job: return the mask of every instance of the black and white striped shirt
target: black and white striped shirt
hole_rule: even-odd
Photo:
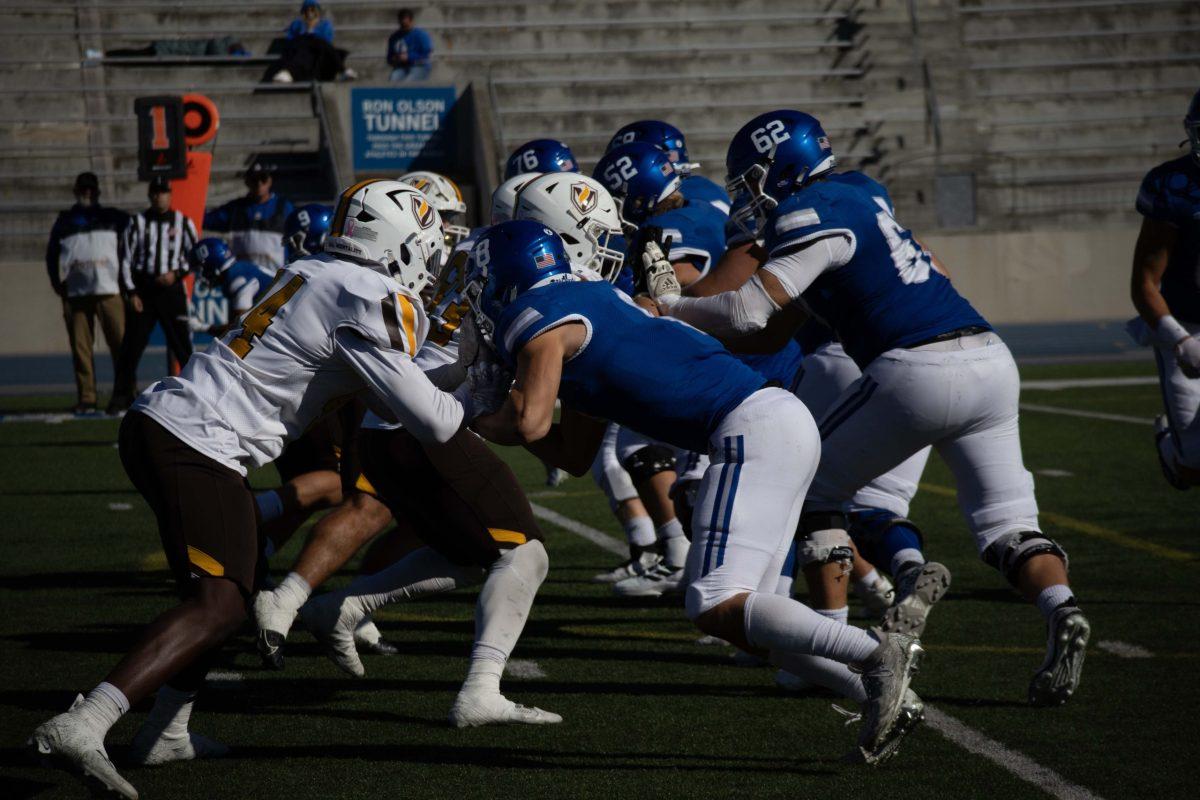
[[[128,291],[133,291],[140,284],[171,271],[185,272],[189,269],[188,254],[197,241],[197,233],[193,222],[180,211],[172,210],[161,214],[153,210],[147,210],[133,216],[126,232],[126,257],[122,267],[122,286]]]

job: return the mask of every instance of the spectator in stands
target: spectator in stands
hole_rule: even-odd
[[[99,203],[100,189],[97,176],[89,171],[77,175],[74,186],[75,204],[58,215],[51,232],[46,254],[46,264],[51,285],[63,301],[63,312],[72,352],[77,392],[77,403],[73,409],[76,414],[96,411],[97,401],[93,356],[95,317],[99,317],[106,343],[115,361],[124,335],[125,315],[120,289],[120,269],[125,256],[124,237],[129,217],[119,210],[103,207]],[[131,387],[113,387],[119,391],[131,391]]]
[[[236,258],[252,261],[272,271],[284,265],[284,251],[283,236],[286,219],[293,209],[293,203],[273,193],[273,167],[256,161],[246,171],[244,177],[248,193],[206,213],[204,219],[205,230],[230,234],[229,242]]]
[[[125,334],[116,364],[116,386],[135,387],[137,368],[156,323],[162,329],[170,352],[181,366],[191,357],[192,351],[188,314],[188,300],[183,278],[189,267],[188,257],[197,239],[194,223],[181,212],[171,208],[172,193],[169,180],[157,176],[148,185],[150,208],[134,215],[127,229],[125,255],[121,272],[122,287],[129,295],[130,305]],[[134,400],[134,395],[114,391],[107,413],[114,414],[127,410]]]
[[[304,0],[301,6],[299,18],[293,20],[285,31],[285,39],[279,61],[269,69],[265,78],[277,83],[290,83],[296,80],[313,80],[324,81],[336,79],[352,80],[358,76],[352,69],[345,67],[346,51],[333,47],[334,29],[332,22],[324,17],[322,5],[315,0]]]
[[[387,61],[393,68],[390,78],[392,82],[419,81],[428,79],[431,69],[432,42],[428,32],[414,26],[414,12],[406,7],[398,12],[399,29],[391,35],[388,42]]]

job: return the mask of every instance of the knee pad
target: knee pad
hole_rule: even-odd
[[[641,483],[660,473],[675,470],[675,457],[673,449],[665,445],[659,444],[651,444],[636,451],[625,459],[622,465],[629,474],[635,485]]]
[[[846,515],[838,510],[831,512],[809,512],[802,517],[796,538],[797,546],[797,561],[801,567],[816,563],[842,562],[848,565],[853,560],[853,551],[850,537],[847,531]]]
[[[1067,554],[1058,544],[1038,531],[1013,531],[999,537],[986,548],[982,555],[984,562],[1000,571],[1011,584],[1016,585],[1016,580],[1021,566],[1031,558],[1038,555],[1047,554],[1056,556],[1063,561],[1064,567],[1068,566]]]
[[[494,571],[499,568],[511,568],[524,578],[538,585],[543,582],[548,572],[549,562],[547,553],[541,540],[531,539],[514,548],[502,551],[500,557],[491,565],[490,570]]]

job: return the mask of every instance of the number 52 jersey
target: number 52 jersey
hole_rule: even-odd
[[[247,466],[259,466],[276,459],[286,442],[301,435],[311,423],[368,386],[385,399],[393,415],[421,430],[437,419],[452,434],[462,419],[462,408],[451,396],[437,390],[411,360],[424,342],[428,325],[424,310],[394,280],[378,272],[324,254],[287,265],[236,329],[191,358],[179,376],[160,380],[140,396],[132,409],[148,415],[198,451],[244,474]]]

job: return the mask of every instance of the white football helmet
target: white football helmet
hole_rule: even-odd
[[[335,211],[330,235],[325,244],[325,252],[351,258],[391,276],[416,296],[440,270],[446,253],[439,214],[424,194],[410,185],[391,180],[371,179],[352,185],[341,194]]]
[[[521,189],[533,180],[543,174],[539,172],[529,172],[516,175],[504,181],[493,193],[491,203],[491,217],[490,224],[493,225],[513,219],[516,203],[516,198]]]
[[[621,236],[621,223],[615,200],[600,182],[581,174],[563,172],[544,174],[524,186],[518,194],[514,218],[535,220],[552,229],[560,235],[573,266],[591,269],[610,282],[615,282],[624,260],[623,252],[608,246],[612,238]]]
[[[438,173],[426,171],[417,171],[402,175],[398,180],[423,192],[440,214],[443,228],[447,238],[447,246],[452,249],[457,243],[469,235],[469,228],[464,225],[467,208],[459,188],[453,180]]]

